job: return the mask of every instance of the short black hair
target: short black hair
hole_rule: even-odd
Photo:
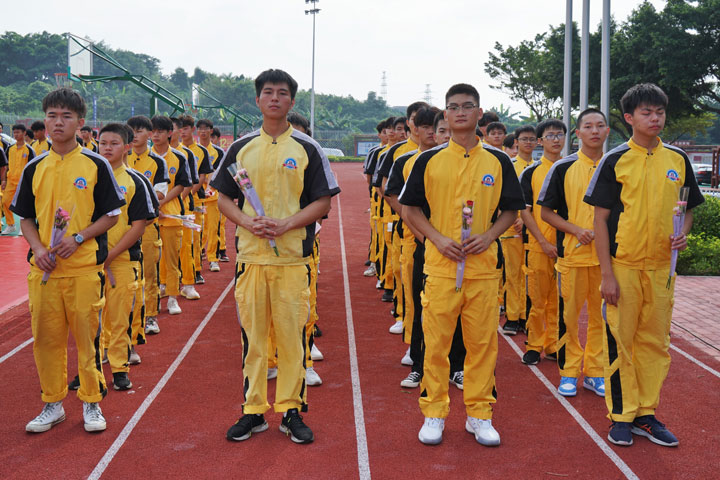
[[[386,119],[384,124],[384,128],[392,128],[394,124],[395,117],[390,117]]]
[[[436,115],[440,112],[439,108],[427,106],[428,107],[421,107],[417,112],[414,121],[416,127],[425,126],[429,126],[434,127],[434,123]]]
[[[28,131],[27,130],[27,127],[23,124],[18,123],[13,125],[12,128],[13,132],[15,130],[20,130],[24,132]]]
[[[445,99],[446,105],[451,96],[459,94],[465,94],[470,95],[474,98],[475,102],[479,104],[479,94],[476,88],[469,84],[459,83],[461,84],[456,84],[450,87],[446,94]]]
[[[32,130],[28,129],[26,129],[25,132],[25,136],[27,136],[29,138],[34,140],[34,134]]]
[[[661,88],[654,84],[650,83],[642,83],[631,87],[622,97],[620,101],[623,113],[633,114],[636,108],[641,105],[658,106],[666,108],[668,104],[668,98]]]
[[[173,125],[179,127],[177,128],[182,128],[183,125],[181,119],[178,117],[169,117]],[[172,130],[172,129],[173,128],[169,129]]]
[[[578,115],[576,123],[576,128],[580,128],[583,118],[587,115],[593,114],[597,114],[601,115],[607,126],[607,118],[603,112],[596,108],[591,107],[583,111]]]
[[[90,126],[86,125],[85,125],[80,128],[80,131],[92,132],[92,128]]]
[[[510,148],[514,146],[516,139],[516,138],[514,133],[510,133],[504,138],[503,143],[503,147]]]
[[[112,133],[116,134],[120,136],[124,144],[128,144],[130,141],[128,137],[128,134],[130,130],[128,126],[124,124],[116,122],[105,124],[100,131],[100,136],[104,133]]]
[[[211,135],[212,136],[222,137],[221,133],[220,129],[217,127],[213,127],[213,129]]]
[[[296,126],[301,126],[310,136],[310,123],[308,119],[302,115],[295,111],[291,111],[287,116],[287,120],[291,125]]]
[[[184,127],[195,127],[195,121],[193,117],[189,115],[185,114],[184,114],[179,117],[179,122],[180,122],[179,126]]]
[[[196,126],[199,128],[204,126],[210,129],[212,129],[214,126],[213,122],[209,119],[205,118],[201,119],[200,119],[196,122]]]
[[[376,126],[376,129],[379,135],[385,127],[385,120],[382,120],[384,121],[380,121]]]
[[[488,134],[492,131],[495,130],[502,130],[504,134],[505,132],[507,135],[507,129],[505,125],[501,122],[497,121],[495,121],[488,124],[486,130]]]
[[[295,98],[298,88],[298,83],[285,71],[278,69],[269,69],[262,72],[254,81],[255,85],[256,95],[258,98],[266,83],[277,84],[286,83],[288,86],[290,91],[291,99]]]
[[[163,115],[154,115],[151,120],[152,130],[162,130],[170,132],[173,130],[173,124],[172,120],[168,117]]]
[[[397,125],[397,124],[402,123],[406,132],[410,131],[409,127],[407,123],[407,118],[403,116],[399,117],[395,117],[395,118],[392,124],[392,125],[393,130]]]
[[[491,111],[487,111],[489,112],[484,112],[483,116],[478,120],[478,126],[481,127],[488,125],[494,122],[499,122],[499,117],[496,112]]]
[[[150,119],[148,117],[141,115],[137,115],[139,116],[134,116],[129,118],[126,123],[132,129],[139,129],[143,128],[149,131],[153,131],[153,126]]]
[[[523,133],[532,133],[535,137],[536,133],[536,129],[533,125],[527,124],[528,125],[523,125],[515,129],[513,133],[514,133],[515,137],[519,139],[520,135]]]
[[[77,114],[79,118],[84,118],[87,112],[85,101],[78,93],[71,89],[63,87],[52,91],[43,98],[42,105],[43,112],[47,112],[48,108],[65,108]]]
[[[547,119],[538,124],[535,130],[536,135],[538,138],[542,138],[546,129],[550,128],[561,129],[563,133],[567,133],[567,128],[565,124],[561,120],[557,119]]]
[[[425,107],[425,108],[429,107],[429,104],[423,101],[418,101],[409,105],[406,109],[406,116],[409,120],[413,113],[418,111],[421,108]]]
[[[33,132],[46,130],[46,128],[44,122],[39,120],[32,123],[30,128]]]
[[[435,116],[433,120],[433,130],[437,132],[438,125],[440,122],[445,120],[444,114],[444,110],[439,110]]]

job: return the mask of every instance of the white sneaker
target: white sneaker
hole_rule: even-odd
[[[376,283],[376,289],[382,289],[382,284],[380,280],[379,279]]]
[[[50,430],[55,425],[65,420],[65,412],[61,401],[57,402],[51,403],[46,403],[41,413],[26,425],[26,432],[39,433]]]
[[[401,321],[397,321],[389,328],[389,332],[393,334],[402,334],[403,332],[403,322]]]
[[[416,388],[420,385],[421,377],[420,373],[414,372],[410,372],[406,378],[400,383],[401,387],[408,388]]]
[[[410,356],[410,349],[408,346],[408,348],[401,360],[401,364],[405,366],[411,366],[413,365],[413,361],[411,357]]]
[[[136,351],[134,346],[132,346],[131,349],[129,357],[129,364],[132,365],[137,365],[141,363],[141,358],[137,352]]]
[[[268,368],[267,373],[267,379],[270,380],[276,378],[278,374],[278,370],[277,367],[273,367],[275,368]]]
[[[315,344],[314,343],[311,349],[311,357],[312,361],[321,361],[325,358],[324,357],[320,350],[319,350]]]
[[[164,298],[167,296],[166,289],[166,285],[164,284],[160,284],[159,289],[159,298]]]
[[[109,362],[108,355],[108,351],[105,347],[102,362],[102,364],[106,364]]]
[[[436,418],[426,417],[423,426],[420,430],[418,436],[419,440],[424,444],[433,445],[439,444],[442,440],[442,434],[444,429],[445,419],[443,418]]]
[[[322,384],[322,381],[319,375],[315,371],[313,367],[308,367],[306,370],[306,384],[309,386],[317,386]]]
[[[211,272],[219,272],[220,270],[219,263],[217,262],[210,262],[210,267],[209,267]]]
[[[17,233],[17,226],[15,225],[6,225],[6,227],[2,229],[1,235],[13,235]]]
[[[106,422],[99,405],[99,403],[93,403],[83,402],[83,407],[84,429],[88,432],[102,431],[106,429]]]
[[[160,333],[160,329],[156,317],[147,317],[146,321],[145,330],[145,334],[156,334]],[[175,306],[179,309],[177,306],[177,302],[175,299]],[[170,298],[168,301],[168,306],[170,306]],[[174,297],[170,297],[173,299],[174,301]]]
[[[180,291],[180,294],[184,297],[189,300],[196,300],[200,298],[199,294],[196,290],[193,285],[183,285]]]
[[[473,433],[477,442],[485,446],[496,446],[500,445],[500,438],[499,434],[492,425],[492,421],[480,419],[468,416],[465,426],[467,432]]]
[[[182,311],[178,304],[176,297],[172,296],[170,296],[167,303],[168,311],[171,315],[175,315],[183,313],[182,312]]]
[[[376,275],[376,270],[375,265],[374,263],[370,263],[372,264],[364,271],[363,275],[367,277],[371,277]]]

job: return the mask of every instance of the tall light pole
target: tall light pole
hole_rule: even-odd
[[[563,93],[563,120],[568,129],[571,120],[572,82],[572,0],[566,0],[565,42],[564,55],[564,70]],[[565,156],[569,154],[570,146],[570,135],[565,136],[565,145],[561,154]]]
[[[316,7],[316,3],[320,0],[305,0],[305,4],[313,4],[309,10],[305,10],[306,15],[310,14],[313,18],[313,30],[312,53],[312,66],[311,89],[311,95],[310,128],[312,134],[315,133],[314,123],[315,117],[315,95],[314,84],[315,62],[315,17],[321,11]]]
[[[610,114],[610,32],[611,4],[611,0],[603,0],[602,38],[601,69],[601,111],[605,114],[609,122]],[[609,136],[605,143],[605,151],[609,150]]]

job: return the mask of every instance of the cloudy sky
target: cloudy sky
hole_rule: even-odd
[[[422,98],[428,83],[435,103],[440,106],[445,90],[454,83],[467,82],[479,88],[482,106],[512,105],[517,110],[525,110],[503,93],[490,88],[491,80],[484,72],[484,64],[495,43],[514,45],[565,21],[565,1],[505,0],[320,0],[317,5],[321,10],[316,19],[316,92],[366,98],[368,91],[380,91],[382,72],[387,74],[388,104],[405,105]],[[3,16],[2,30],[12,30],[22,34],[44,30],[54,33],[70,32],[104,42],[114,48],[149,54],[160,59],[163,71],[168,73],[180,66],[191,72],[197,65],[206,71],[254,76],[269,67],[285,69],[297,79],[301,88],[311,88],[312,16],[303,13],[308,7],[303,0],[197,0],[152,1],[142,0],[57,2],[48,0],[32,2],[34,14]],[[613,0],[611,10],[616,20],[625,20],[639,0]],[[596,30],[601,21],[601,0],[591,0],[591,29]],[[583,1],[575,0],[573,16],[579,22]],[[652,0],[656,8],[663,8],[665,1]]]

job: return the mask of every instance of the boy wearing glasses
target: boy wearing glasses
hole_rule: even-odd
[[[425,285],[422,297],[425,349],[424,374],[421,385],[420,407],[426,420],[417,437],[424,444],[437,444],[441,442],[446,418],[449,412],[448,380],[450,367],[448,356],[460,312],[464,341],[467,351],[464,367],[465,373],[463,396],[467,414],[466,430],[474,435],[477,442],[487,446],[500,445],[500,436],[492,425],[492,406],[496,400],[494,371],[497,357],[498,298],[497,287],[501,272],[502,254],[496,239],[513,223],[519,209],[525,208],[522,194],[509,157],[501,151],[482,144],[474,130],[483,111],[478,107],[480,95],[472,85],[458,84],[450,88],[446,95],[446,117],[453,135],[446,147],[424,151],[417,159],[400,196],[408,220],[425,238]],[[470,236],[463,243],[461,236],[464,209],[471,200],[474,204]],[[461,289],[456,289],[457,262],[465,262]]]
[[[548,173],[554,162],[560,159],[567,129],[562,121],[555,119],[542,121],[536,128],[536,135],[539,143],[543,148],[543,158],[524,170],[519,179],[528,208],[520,213],[525,226],[530,232],[526,242],[526,265],[528,282],[527,286],[531,304],[527,322],[527,337],[526,352],[521,361],[528,365],[534,365],[540,362],[540,353],[544,350],[546,359],[557,360],[558,315],[557,294],[557,286],[555,272],[555,260],[558,256],[555,229],[541,218],[541,208],[535,208],[542,186]],[[520,139],[526,134],[521,134]]]

